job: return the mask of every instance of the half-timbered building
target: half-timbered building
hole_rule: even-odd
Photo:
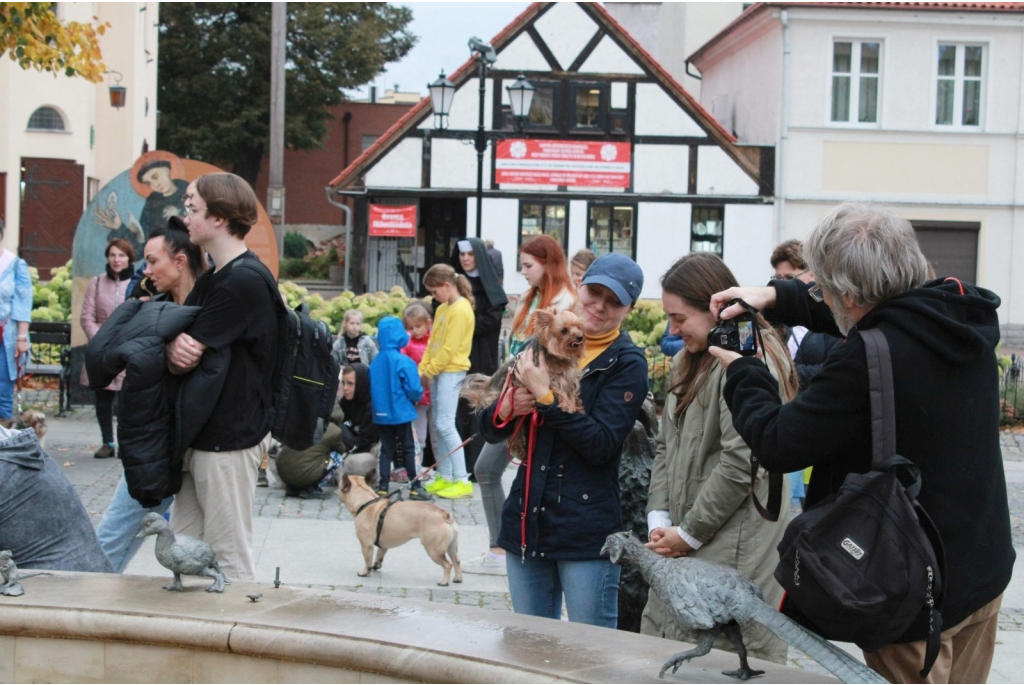
[[[456,88],[447,129],[436,130],[429,97],[421,101],[331,182],[331,193],[354,202],[352,283],[371,291],[399,285],[418,293],[421,273],[435,263],[448,260],[457,238],[475,234],[476,213],[481,210],[481,238],[492,240],[504,256],[505,286],[510,294],[524,291],[527,283],[516,273],[518,246],[536,234],[548,234],[560,241],[569,256],[585,246],[600,254],[615,250],[636,259],[647,275],[643,297],[659,296],[658,279],[675,259],[689,251],[706,250],[720,254],[742,283],[763,283],[769,272],[768,257],[773,246],[774,147],[741,145],[597,3],[562,3],[534,3],[491,41],[498,57],[487,73],[483,107],[486,128],[494,139],[484,155],[482,203],[477,204],[477,153],[472,145],[463,143],[477,131],[480,101],[476,61],[472,58],[448,77]],[[525,131],[513,129],[507,89],[521,73],[536,88]]]

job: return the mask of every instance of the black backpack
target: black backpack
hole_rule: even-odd
[[[866,344],[869,377],[873,442],[872,470],[865,474],[849,474],[840,490],[791,521],[778,548],[780,559],[774,575],[786,592],[781,612],[829,640],[852,642],[869,652],[899,640],[916,620],[927,623],[927,645],[922,677],[926,676],[938,654],[942,626],[941,609],[946,575],[942,541],[930,517],[916,500],[921,487],[920,468],[895,452],[895,412],[891,360],[887,341],[879,329],[859,331]]]
[[[286,446],[294,450],[303,450],[312,447],[318,419],[329,421],[336,401],[340,368],[337,360],[331,353],[333,339],[327,324],[309,317],[307,304],[302,304],[293,311],[287,307],[281,297],[277,284],[267,268],[257,260],[240,259],[232,267],[246,267],[260,274],[268,284],[279,310],[278,325],[278,352],[274,375],[272,436]]]

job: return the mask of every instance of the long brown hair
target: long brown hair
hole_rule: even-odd
[[[470,305],[475,307],[475,300],[472,293],[471,285],[466,276],[457,273],[449,264],[439,263],[431,267],[425,272],[422,283],[426,287],[435,288],[447,283],[455,284],[459,294],[464,297],[469,301]]]
[[[520,254],[529,255],[546,268],[540,285],[530,287],[520,298],[525,304],[521,307],[513,322],[512,331],[518,336],[527,337],[533,333],[533,318],[527,319],[531,302],[540,292],[540,301],[536,309],[548,308],[557,295],[566,290],[575,295],[575,291],[569,272],[564,251],[559,243],[548,235],[539,235],[524,243],[520,249]]]
[[[712,295],[738,285],[733,273],[716,254],[704,252],[686,254],[673,265],[660,280],[663,291],[678,297],[688,305],[700,311],[709,311]],[[677,402],[675,413],[676,418],[688,407],[709,377],[711,367],[717,360],[706,351],[692,353],[683,348],[681,359],[676,365],[671,378],[669,392],[676,394]],[[756,320],[767,353],[779,374],[780,394],[785,402],[796,394],[797,382],[794,369],[774,329],[758,314]]]

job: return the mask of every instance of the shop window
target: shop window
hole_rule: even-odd
[[[723,256],[724,207],[694,206],[692,212],[690,252],[711,252]]]
[[[35,110],[31,116],[28,123],[28,129],[35,131],[66,131],[64,120],[60,113],[56,109],[51,107],[43,106]]]
[[[530,81],[535,88],[534,94],[529,113],[528,128],[541,130],[556,128],[558,120],[557,115],[559,95],[559,83],[534,82]],[[509,104],[502,104],[501,109],[500,127],[506,129],[513,129],[511,108]],[[501,83],[502,89],[511,83]]]
[[[519,242],[520,246],[534,237],[540,235],[548,235],[558,242],[562,246],[563,250],[567,250],[568,207],[568,203],[546,203],[520,202]]]
[[[621,253],[635,260],[636,232],[635,221],[636,207],[631,205],[592,204],[588,207],[588,247],[599,256],[613,252]]]
[[[605,130],[605,114],[607,110],[608,94],[607,84],[572,84],[571,101],[573,108],[573,115],[570,121],[570,127],[577,130]]]

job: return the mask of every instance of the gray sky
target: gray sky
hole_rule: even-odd
[[[442,67],[448,75],[464,62],[470,55],[467,44],[470,37],[476,36],[487,42],[529,6],[529,2],[394,2],[412,8],[413,16],[410,29],[419,39],[416,45],[402,61],[389,65],[388,69],[374,81],[380,95],[397,83],[400,91],[427,94],[426,84],[435,80]],[[348,94],[355,99],[365,97],[367,88]]]

